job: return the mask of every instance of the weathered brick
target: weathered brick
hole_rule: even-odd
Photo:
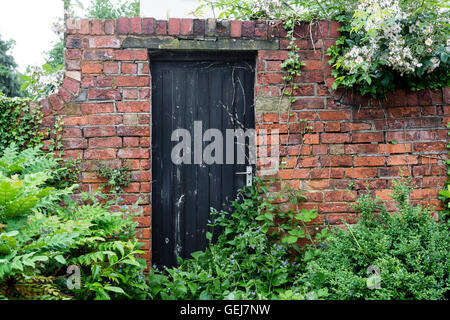
[[[154,18],[143,18],[142,21],[142,33],[146,35],[153,34],[154,34],[155,30],[155,25],[156,23]]]
[[[104,62],[103,65],[103,72],[106,74],[117,74],[119,71],[119,64],[116,62]]]
[[[48,99],[53,110],[56,111],[61,110],[64,106],[63,100],[62,99],[59,95],[55,94],[52,94]]]
[[[350,135],[346,133],[322,133],[321,136],[321,143],[346,143],[350,142]]]
[[[83,128],[83,136],[88,138],[95,137],[107,137],[116,136],[116,128],[112,126],[99,126],[95,127],[89,127]]]
[[[242,33],[242,21],[231,21],[230,26],[230,33],[231,37],[241,37]]]
[[[141,18],[137,17],[132,17],[134,18],[130,18],[130,33],[133,34],[142,34],[142,23]]]
[[[113,49],[91,49],[87,50],[84,50],[82,54],[82,59],[85,60],[101,60],[99,61],[106,60],[112,60],[114,56],[114,53]]]
[[[157,21],[156,22],[156,26],[155,31],[157,35],[166,35],[167,33],[167,21],[163,20],[159,20]]]
[[[446,149],[447,144],[443,142],[424,142],[420,143],[414,143],[413,148],[415,152],[428,152],[441,151],[445,151]]]
[[[254,36],[255,32],[255,21],[243,21],[242,24],[242,36],[247,38],[251,38]]]
[[[352,157],[350,156],[336,156],[332,157],[322,157],[320,158],[320,162],[322,167],[351,167],[353,162],[352,161]]]
[[[93,114],[106,113],[110,113],[114,112],[114,107],[113,103],[87,103],[81,105],[81,109],[83,114]]]
[[[346,177],[357,179],[360,178],[372,178],[377,176],[377,168],[347,168],[346,167],[345,172]]]
[[[204,36],[205,32],[205,20],[203,19],[194,19],[193,22],[193,32],[195,36]]]
[[[348,111],[319,111],[318,114],[320,120],[326,120],[324,121],[333,120],[349,120],[351,117],[351,113]],[[322,100],[322,104],[324,104],[323,99]]]
[[[93,149],[89,149],[85,151],[84,155],[84,159],[106,160],[111,159],[115,159],[116,157],[116,150],[112,149],[97,149],[91,150]]]
[[[383,133],[381,132],[367,132],[361,133],[357,132],[352,134],[352,142],[355,143],[374,142],[381,142],[384,140]]]
[[[266,38],[267,36],[267,22],[265,21],[256,21],[255,26],[255,37],[260,38]]]
[[[103,35],[105,34],[104,27],[104,20],[98,19],[94,19],[92,20],[91,21],[92,25],[91,26],[91,34],[96,35]]]
[[[121,17],[117,19],[117,32],[120,34],[128,34],[130,29],[130,20],[129,18],[125,18]]]
[[[392,155],[387,158],[387,165],[409,165],[418,164],[418,156],[416,155]]]
[[[82,63],[81,66],[82,73],[89,74],[98,74],[102,73],[102,64],[100,63]]]
[[[124,74],[136,74],[138,69],[138,65],[135,63],[125,63],[125,62],[121,64],[121,72]]]
[[[183,18],[181,21],[181,35],[193,35],[193,19]]]
[[[91,89],[89,90],[88,91],[88,99],[91,100],[119,100],[121,99],[121,95],[119,90],[117,89]]]
[[[149,158],[149,150],[147,149],[120,149],[118,152],[117,156],[120,158],[133,159],[138,159],[145,158],[143,159]]]
[[[259,50],[258,53],[258,59],[269,60],[279,60],[283,61],[287,59],[288,57],[288,51],[280,50]]]
[[[134,113],[143,112],[150,112],[150,109],[149,102],[143,101],[129,101],[125,102],[117,102],[117,112],[130,112]]]
[[[129,147],[133,148],[134,147],[139,147],[140,143],[140,141],[139,137],[124,137],[123,140],[123,146],[125,147]]]
[[[132,172],[132,181],[141,181],[146,182],[151,181],[151,175],[150,171],[136,171]]]
[[[385,162],[385,157],[375,157],[370,156],[366,157],[355,157],[354,160],[354,166],[358,167],[365,166],[369,167],[370,166],[384,166]]]
[[[105,21],[105,34],[110,35],[116,34],[115,33],[115,20],[113,19],[109,19]]]
[[[115,78],[116,82],[117,87],[137,87],[148,86],[150,82],[150,80],[148,76],[119,76]]]
[[[170,18],[168,24],[168,34],[171,35],[179,35],[180,33],[180,23],[181,19],[177,18]]]
[[[137,88],[125,88],[127,89],[123,89],[122,94],[123,98],[126,99],[138,99],[139,92]]]
[[[120,39],[113,37],[102,37],[100,38],[96,37],[98,38],[93,38],[89,39],[89,47],[92,48],[120,48],[121,42],[120,44]]]
[[[126,49],[122,50],[118,50],[114,51],[114,58],[115,60],[128,61],[134,61],[147,60],[148,55],[147,54],[147,50],[137,49],[134,50],[130,49]]]
[[[146,126],[118,126],[117,131],[119,136],[150,136],[150,128]]]
[[[89,125],[97,125],[95,126],[102,125],[116,125],[121,123],[122,121],[122,116],[118,115],[89,115],[88,117],[88,121]]]
[[[107,138],[90,138],[89,141],[89,147],[92,148],[118,148],[122,147],[122,138],[118,137],[109,137]]]

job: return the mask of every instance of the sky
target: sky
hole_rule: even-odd
[[[15,60],[18,65],[18,71],[25,72],[27,65],[41,65],[45,62],[43,53],[51,49],[53,43],[57,42],[58,36],[52,31],[52,22],[58,17],[63,17],[63,0],[0,0],[1,4],[0,17],[0,34],[3,40],[12,39],[16,41],[16,46],[9,52],[14,56]],[[194,10],[199,4],[198,0],[141,0],[141,16],[154,17],[160,19],[166,19],[168,16],[173,17],[188,17],[188,13]],[[91,0],[78,0],[86,7],[87,7]]]
[[[22,72],[25,71],[27,65],[42,65],[44,62],[43,52],[50,50],[52,41],[56,42],[58,39],[57,35],[52,31],[52,22],[54,18],[63,14],[63,2],[60,0],[0,0],[2,3],[0,13],[0,34],[3,40],[12,39],[16,41],[15,48],[9,52],[14,56],[16,62],[19,66],[18,70]]]

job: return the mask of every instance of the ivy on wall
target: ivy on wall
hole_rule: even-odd
[[[0,93],[0,152],[2,152],[9,144],[14,143],[20,148],[31,147],[40,143],[44,137],[44,133],[38,129],[42,118],[42,113],[39,106],[30,104],[30,100],[22,98],[10,98]]]

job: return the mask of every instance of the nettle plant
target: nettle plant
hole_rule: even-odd
[[[331,56],[330,65],[334,66],[333,75],[336,79],[333,89],[340,87],[356,88],[361,94],[369,94],[374,97],[379,97],[396,88],[408,88],[415,90],[450,86],[449,65],[450,46],[448,10],[439,6],[437,1],[423,1],[419,2],[405,1],[373,0],[362,0],[352,16],[343,16],[338,19],[342,22],[342,35],[337,42],[337,46],[332,46],[326,53]]]

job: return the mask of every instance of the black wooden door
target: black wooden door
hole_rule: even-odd
[[[210,218],[210,208],[227,211],[231,200],[236,198],[237,190],[246,185],[246,176],[235,173],[245,171],[248,163],[248,143],[246,153],[246,163],[237,164],[237,144],[234,145],[234,164],[226,164],[227,148],[223,149],[223,164],[199,164],[198,153],[194,143],[194,122],[201,121],[202,133],[211,128],[220,130],[223,134],[224,146],[226,139],[226,129],[254,129],[254,111],[253,107],[255,58],[253,54],[231,53],[191,53],[160,52],[151,54],[152,94],[152,176],[153,180],[152,193],[152,260],[155,265],[176,266],[176,257],[189,258],[192,252],[204,249],[207,245],[206,232],[210,229],[207,225]],[[171,140],[172,132],[181,127],[191,133],[191,153],[191,164],[174,164],[171,157],[172,149],[178,142]],[[201,142],[201,151],[212,142]]]

